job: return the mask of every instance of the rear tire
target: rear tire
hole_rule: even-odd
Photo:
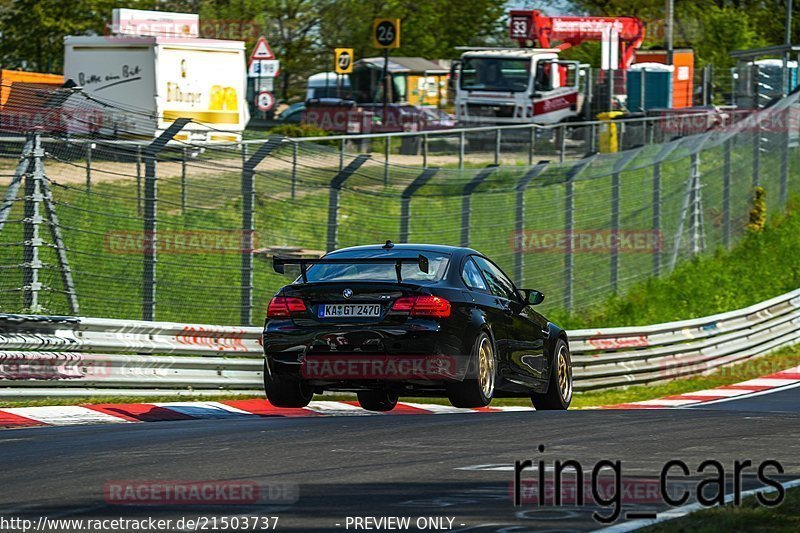
[[[562,339],[558,339],[554,350],[553,367],[550,373],[548,390],[545,394],[535,393],[531,393],[531,401],[536,410],[564,410],[568,409],[571,402],[573,390],[573,380],[571,360],[567,343]]]
[[[393,410],[398,401],[398,394],[385,390],[378,390],[376,391],[361,391],[357,392],[357,397],[360,405],[363,409],[371,411],[380,411],[384,412]]]
[[[472,351],[471,364],[468,370],[468,377],[461,382],[455,383],[449,383],[447,389],[450,402],[454,407],[465,408],[473,408],[484,407],[490,404],[493,396],[496,373],[496,363],[494,345],[486,332],[480,332]],[[470,377],[470,371],[475,371],[476,378]]]
[[[310,384],[306,383],[301,380],[285,376],[274,375],[270,375],[267,369],[265,361],[264,376],[265,393],[269,402],[276,407],[287,408],[302,408],[307,406],[310,402],[313,396],[313,388]]]

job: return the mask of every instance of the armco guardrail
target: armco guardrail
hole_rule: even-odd
[[[227,393],[260,394],[262,379],[260,328],[201,325],[88,318],[0,314],[0,399],[53,396],[203,394]],[[800,340],[800,289],[743,309],[696,319],[647,326],[577,330],[569,332],[577,391],[655,382],[702,373],[715,368],[761,355]]]

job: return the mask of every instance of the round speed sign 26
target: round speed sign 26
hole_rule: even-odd
[[[377,48],[400,48],[400,19],[376,19],[374,22],[374,43]]]

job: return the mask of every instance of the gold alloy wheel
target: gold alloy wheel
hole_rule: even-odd
[[[572,370],[567,360],[567,350],[566,346],[562,345],[559,350],[557,362],[557,373],[559,389],[562,398],[565,403],[569,403],[571,400],[573,389]]]
[[[492,348],[491,343],[488,337],[484,337],[479,347],[479,384],[484,397],[488,399],[492,398],[494,389],[495,377],[495,360]]]

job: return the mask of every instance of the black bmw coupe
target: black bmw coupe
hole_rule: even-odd
[[[446,396],[455,407],[474,408],[487,406],[494,397],[530,397],[535,409],[568,409],[573,393],[571,357],[566,333],[531,307],[543,302],[543,293],[532,289],[517,289],[501,269],[483,254],[469,248],[388,242],[384,245],[359,246],[334,251],[318,259],[273,258],[275,271],[298,276],[294,282],[281,288],[269,303],[263,334],[265,394],[270,402],[277,407],[305,407],[315,393],[326,391],[356,392],[360,405],[367,410],[386,411],[394,409],[399,396]]]

